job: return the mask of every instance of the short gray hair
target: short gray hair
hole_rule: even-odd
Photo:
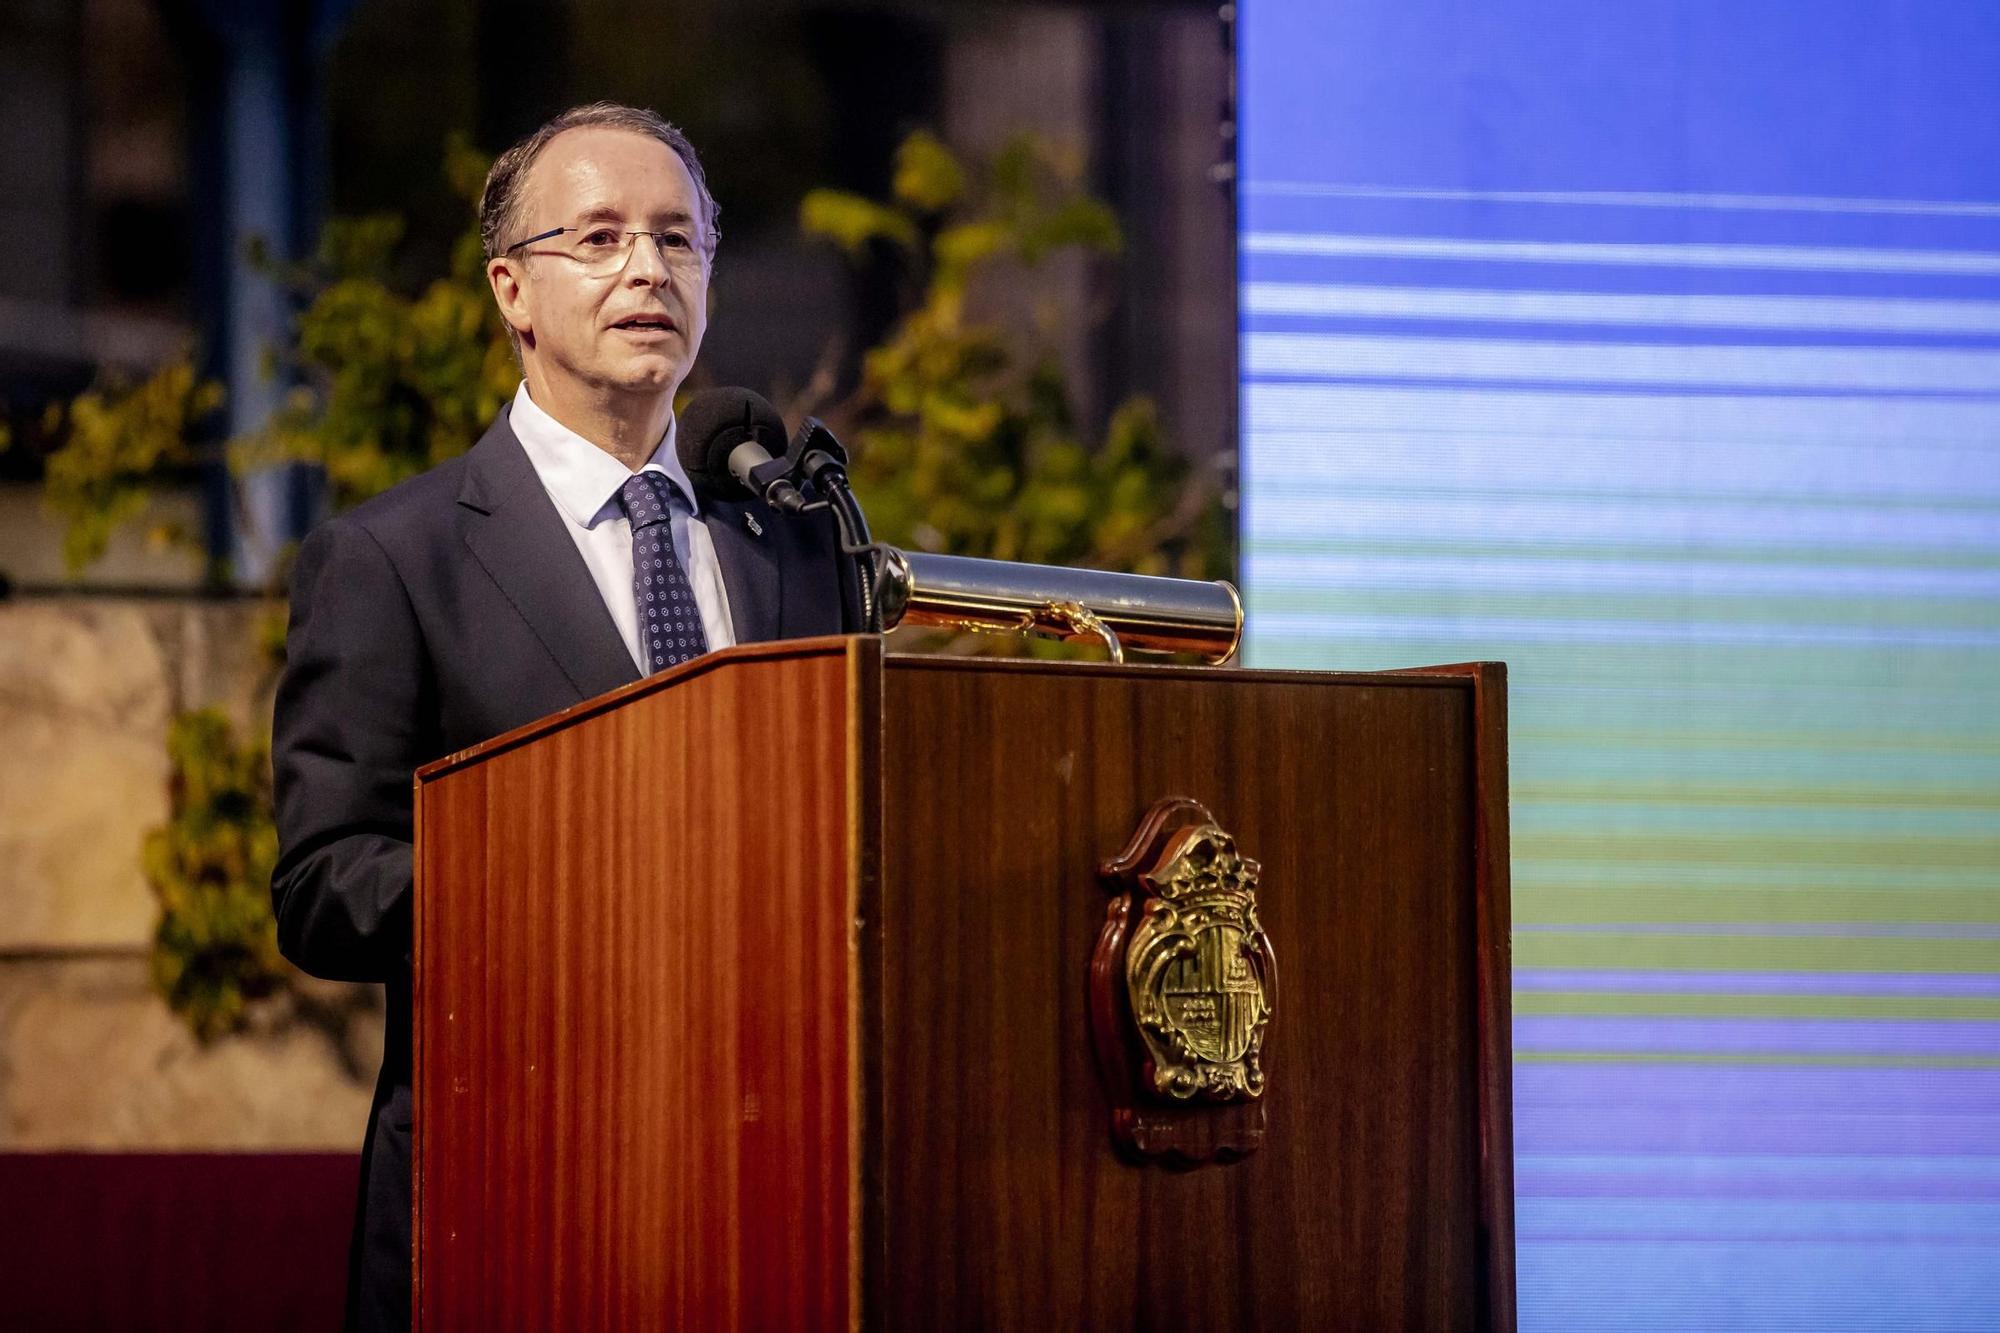
[[[704,253],[712,262],[719,239],[719,208],[710,192],[699,158],[683,132],[653,111],[605,101],[567,109],[500,154],[488,172],[479,204],[480,235],[485,256],[492,260],[521,238],[520,208],[523,186],[536,159],[555,137],[568,130],[592,127],[621,129],[658,140],[673,150],[685,165],[699,193]]]

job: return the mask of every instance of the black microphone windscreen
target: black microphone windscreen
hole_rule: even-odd
[[[731,451],[748,440],[759,442],[773,457],[782,456],[788,447],[783,417],[769,401],[753,391],[738,387],[708,389],[692,395],[677,413],[676,455],[696,487],[713,493],[740,496],[750,493],[730,472],[728,462]]]

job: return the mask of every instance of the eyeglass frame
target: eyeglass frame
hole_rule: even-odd
[[[662,248],[662,238],[676,234],[674,229],[655,231],[644,229],[635,230],[609,226],[604,223],[582,223],[574,225],[557,227],[514,243],[499,252],[501,256],[507,256],[519,249],[568,233],[609,229],[630,238],[645,236],[652,238],[657,248]],[[690,241],[690,252],[701,256],[705,263],[711,258],[708,250],[700,244]],[[623,251],[624,263],[629,263],[635,244],[633,240],[628,239]]]

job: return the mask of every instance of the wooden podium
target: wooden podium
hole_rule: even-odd
[[[704,657],[429,766],[418,774],[415,939],[415,1309],[419,1329],[1511,1330],[1514,1325],[1504,668],[1492,664],[1348,675],[885,656],[877,638],[761,644]],[[1161,1108],[1201,1144],[1213,1124],[1256,1125],[1246,1155],[1193,1167],[1137,1158],[1114,1137],[1107,1058],[1093,1042],[1093,962],[1115,893],[1100,874],[1162,797],[1193,797],[1260,867],[1255,905],[1276,966],[1255,1102]]]

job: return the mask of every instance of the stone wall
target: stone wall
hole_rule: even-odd
[[[171,596],[80,595],[19,597],[0,603],[0,1150],[107,1149],[358,1148],[380,1048],[379,1006],[370,990],[312,984],[310,1006],[272,1005],[245,1034],[202,1046],[149,987],[146,959],[157,911],[138,862],[141,838],[167,814],[165,735],[169,718],[183,709],[219,705],[243,727],[268,727],[268,681],[256,644],[264,603]]]

